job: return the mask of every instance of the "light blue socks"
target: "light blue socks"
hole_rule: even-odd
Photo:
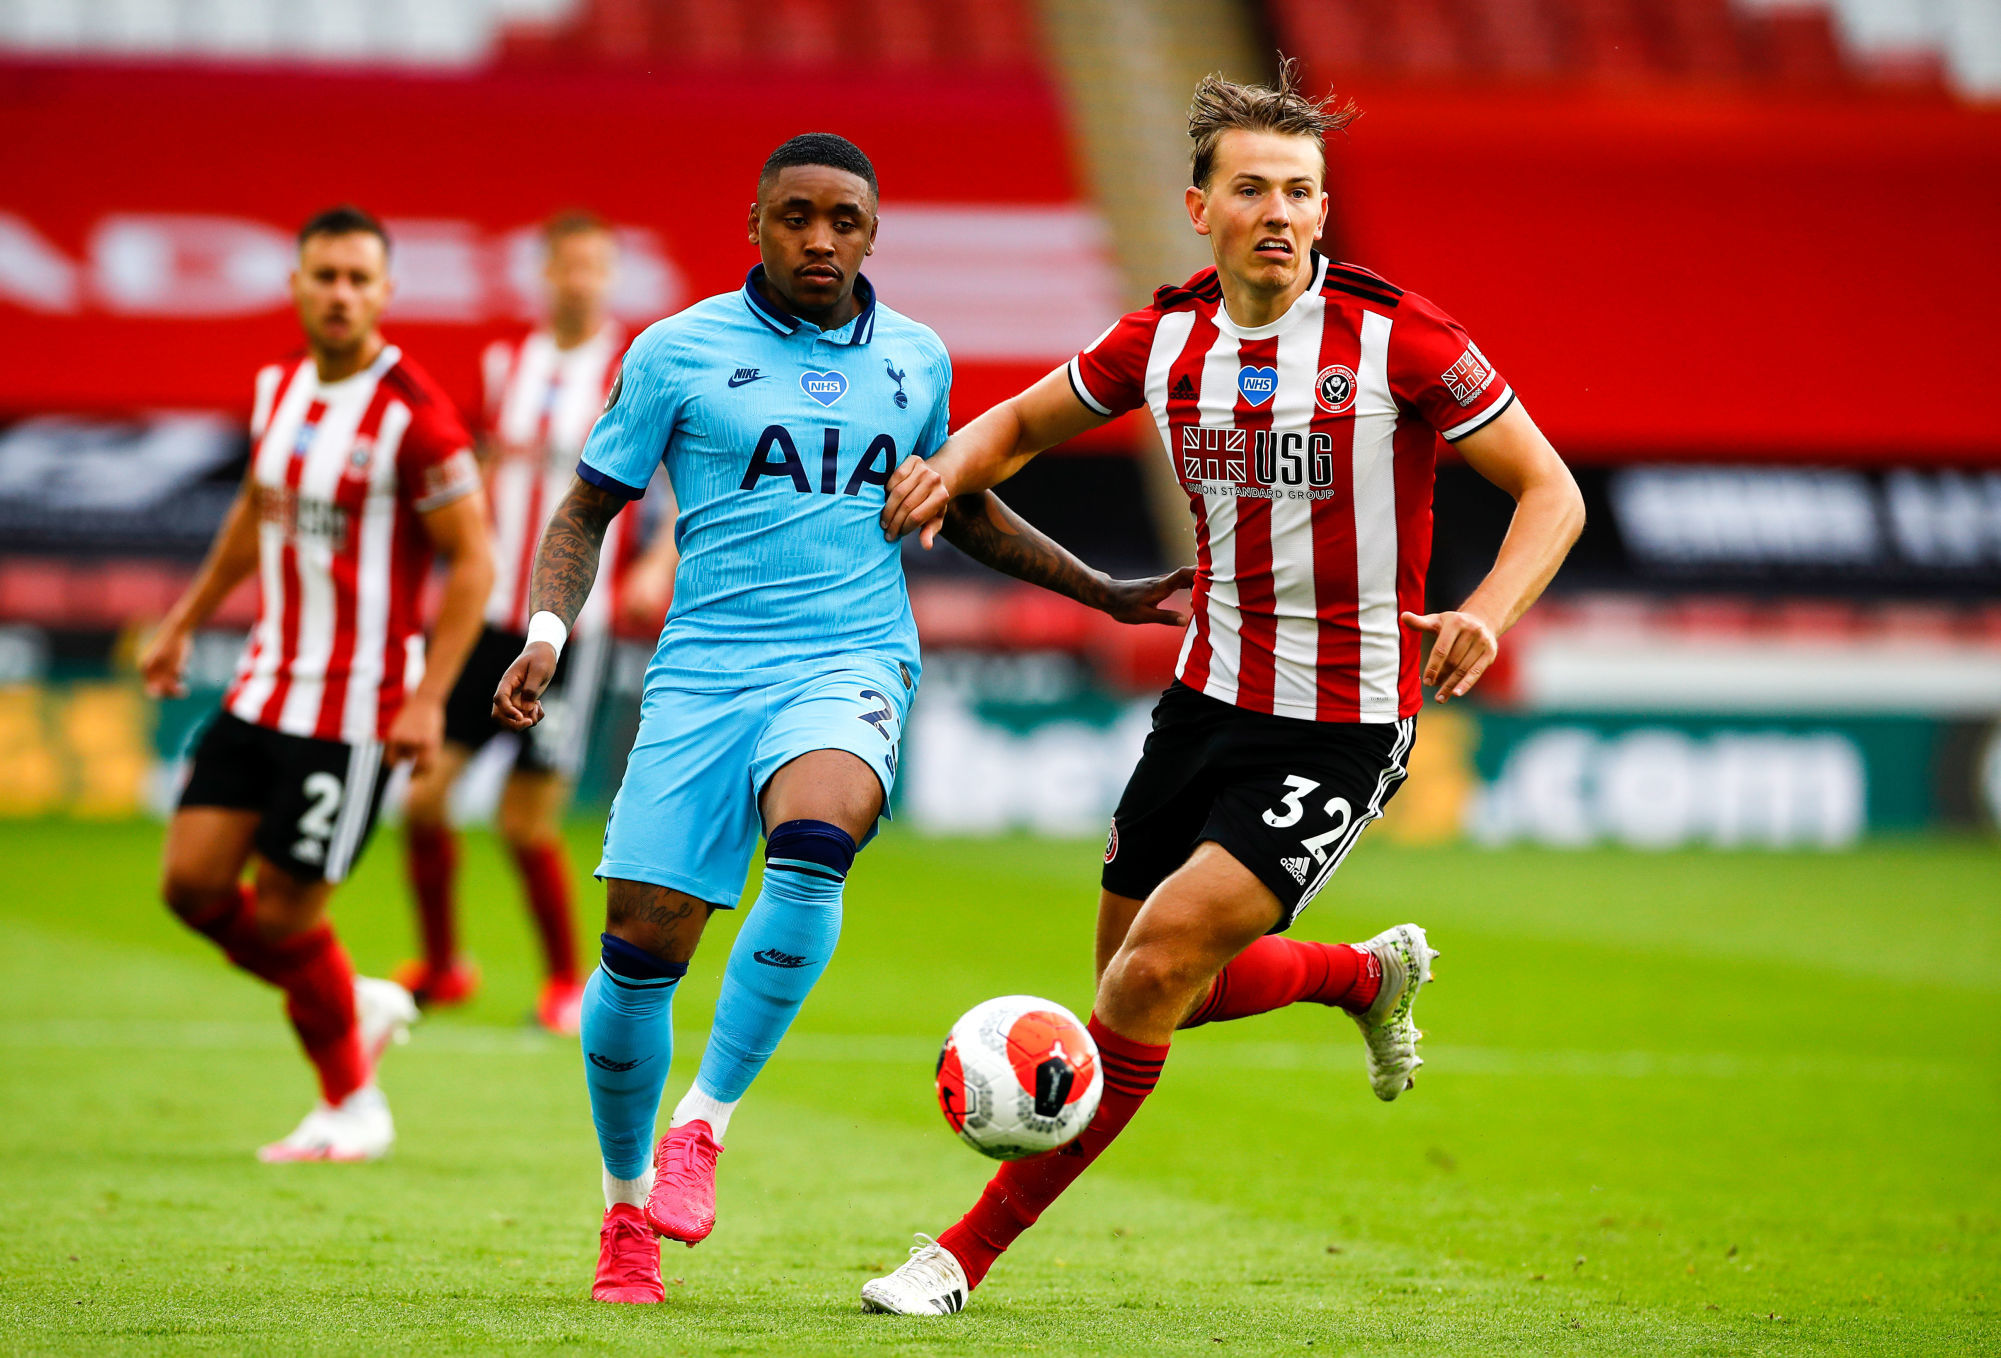
[[[707,1119],[719,1139],[729,1111],[767,1063],[831,958],[840,933],[845,876],[858,850],[854,840],[841,828],[818,820],[784,822],[768,833],[762,889],[734,943],[725,973],[713,1026],[693,1089],[674,1114],[675,1126],[690,1120],[689,1111]]]
[[[616,1180],[639,1181],[648,1169],[654,1137],[654,1125],[672,1054],[671,1000],[686,969],[686,964],[669,963],[624,940],[605,933],[601,963],[586,983],[581,1016],[581,1043],[592,1112],[606,1174]]]

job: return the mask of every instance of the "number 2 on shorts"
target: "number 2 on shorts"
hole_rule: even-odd
[[[324,862],[328,842],[333,834],[335,817],[340,805],[344,789],[343,779],[334,774],[320,770],[308,775],[302,785],[302,792],[312,803],[296,824],[301,836],[293,849],[293,854],[303,862],[319,864]]]

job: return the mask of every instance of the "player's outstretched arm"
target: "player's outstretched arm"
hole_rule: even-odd
[[[1116,580],[1090,567],[1012,511],[990,490],[951,499],[942,518],[944,538],[973,559],[1001,572],[1065,595],[1126,623],[1155,623],[1182,626],[1188,621],[1188,612],[1161,606],[1173,594],[1192,585],[1194,570],[1185,567],[1161,576],[1134,580]]]
[[[595,582],[606,528],[628,501],[574,476],[567,493],[555,510],[541,538],[532,575],[531,611],[552,613],[566,629],[574,624]],[[555,674],[558,648],[551,642],[532,638],[503,677],[493,699],[492,717],[515,731],[525,730],[542,720],[541,698]]]
[[[1458,610],[1425,615],[1403,613],[1403,625],[1435,635],[1422,682],[1435,686],[1437,702],[1468,693],[1498,655],[1498,637],[1519,620],[1552,579],[1585,525],[1583,498],[1567,467],[1518,401],[1506,413],[1454,444],[1470,466],[1516,500],[1516,509],[1493,568]]]
[[[478,638],[494,576],[484,495],[471,492],[421,514],[421,523],[447,568],[437,621],[427,648],[425,674],[399,711],[385,741],[385,757],[392,762],[411,760],[420,774],[426,770],[442,746],[445,702]]]
[[[147,692],[157,698],[185,696],[182,676],[193,631],[206,621],[241,581],[257,570],[259,549],[256,515],[252,501],[254,492],[248,473],[195,578],[170,610],[140,656],[139,665]]]
[[[1059,368],[1016,396],[993,407],[957,431],[928,460],[910,459],[897,469],[886,488],[886,503],[880,519],[886,536],[892,541],[922,528],[922,544],[928,549],[938,532],[947,503],[955,497],[986,490],[1012,476],[1040,452],[1106,422],[1107,418],[1087,408],[1072,389],[1065,368]]]

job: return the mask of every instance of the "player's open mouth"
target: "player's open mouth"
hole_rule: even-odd
[[[1258,243],[1254,248],[1254,254],[1268,258],[1289,259],[1295,254],[1289,241],[1279,238],[1268,238]]]

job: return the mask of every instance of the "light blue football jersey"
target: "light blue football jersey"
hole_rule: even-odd
[[[900,558],[901,544],[885,541],[879,522],[889,473],[911,453],[929,458],[946,439],[951,368],[943,343],[931,329],[880,305],[865,277],[856,283],[863,310],[849,323],[831,332],[775,309],[759,292],[760,265],[737,292],[710,297],[649,327],[629,347],[607,408],[589,437],[577,473],[597,487],[636,500],[663,459],[677,501],[676,542],[681,554],[672,602],[646,684],[713,692],[780,682],[829,661],[873,654],[906,668],[913,686],[919,667],[918,642]]]

